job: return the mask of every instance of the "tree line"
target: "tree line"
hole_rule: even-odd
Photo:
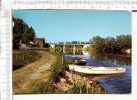
[[[116,36],[116,38],[109,37],[105,38],[99,37],[101,36],[96,36],[91,39],[90,42],[92,45],[91,45],[93,49],[99,52],[106,53],[120,53],[122,50],[131,49],[132,45],[132,42],[131,35],[118,35],[120,36]]]
[[[20,43],[29,44],[29,42],[34,40],[35,34],[36,34],[33,28],[28,26],[22,19],[17,18],[13,18],[13,24],[14,22],[13,27],[13,48],[18,48],[19,44]]]

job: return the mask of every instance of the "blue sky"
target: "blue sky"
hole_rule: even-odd
[[[127,11],[110,11],[90,10],[14,10],[13,15],[16,18],[20,18],[24,20],[28,25],[33,27],[36,33],[36,36],[41,38],[45,38],[47,41],[48,42],[64,42],[68,41],[70,42],[75,40],[78,41],[82,41],[86,42],[90,40],[93,36],[110,37],[116,37],[117,35],[126,34],[124,35],[131,34],[131,12]]]

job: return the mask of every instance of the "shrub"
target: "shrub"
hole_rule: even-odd
[[[62,56],[59,54],[56,55],[57,59],[56,57],[57,61],[53,64],[52,64],[50,68],[51,72],[51,80],[56,83],[60,81],[60,77],[64,77],[65,76],[65,72],[64,68],[65,69],[63,64],[62,66],[62,62],[61,59],[62,61]]]
[[[55,88],[52,84],[53,83],[47,82],[43,83],[34,83],[30,86],[32,86],[32,89],[31,94],[39,94],[52,93],[54,92]]]
[[[41,56],[38,52],[24,49],[22,49],[22,51],[21,49],[19,53],[13,53],[13,70],[15,70],[24,66],[25,65],[33,62],[36,61],[41,58]]]
[[[96,84],[91,84],[93,85],[89,86],[84,82],[75,82],[74,84],[73,82],[73,87],[66,92],[68,93],[72,93],[76,94],[74,93],[79,94],[79,93],[82,94],[97,94],[106,93],[106,91],[104,90],[102,90],[102,88]]]

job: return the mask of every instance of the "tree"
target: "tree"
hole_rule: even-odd
[[[14,24],[13,29],[13,48],[16,48],[18,46],[20,42],[23,43],[27,44],[31,41],[33,41],[35,36],[35,32],[33,28],[28,26],[22,19],[14,18],[13,19]]]
[[[23,32],[21,39],[21,42],[27,44],[30,42],[28,41],[33,41],[35,36],[35,33],[33,28],[31,26],[29,29],[27,24],[26,26],[23,30],[24,34]]]
[[[104,39],[99,36],[95,36],[97,37],[93,37],[93,40],[92,38],[94,45],[95,43],[95,47],[97,51],[102,51],[104,47],[105,43]]]
[[[94,47],[97,51],[105,53],[115,53],[120,52],[124,49],[131,49],[132,45],[131,35],[120,35],[115,38],[110,37],[104,38],[99,37],[101,36],[92,37],[94,38],[90,39],[90,43],[96,45]]]
[[[77,44],[77,41],[72,41],[72,44]]]
[[[20,42],[23,32],[23,24],[22,26],[23,22],[22,20],[13,18],[14,23],[13,32],[13,48],[16,48],[17,47],[19,42]]]
[[[59,44],[64,44],[64,42],[59,42]]]
[[[120,49],[127,49],[132,47],[132,46],[131,42],[132,44],[131,35],[121,35],[116,37],[117,44]]]

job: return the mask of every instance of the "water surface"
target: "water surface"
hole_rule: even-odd
[[[75,56],[76,57],[82,57],[82,59],[86,59],[87,63],[86,65],[89,66],[96,66],[113,67],[121,67],[126,68],[126,72],[125,74],[117,75],[95,75],[95,79],[96,81],[96,77],[100,85],[106,89],[108,93],[119,94],[124,94],[131,93],[131,55],[112,54],[101,54],[97,55],[90,55],[92,56],[86,55],[68,55],[64,56],[67,58],[71,58],[70,59]]]

